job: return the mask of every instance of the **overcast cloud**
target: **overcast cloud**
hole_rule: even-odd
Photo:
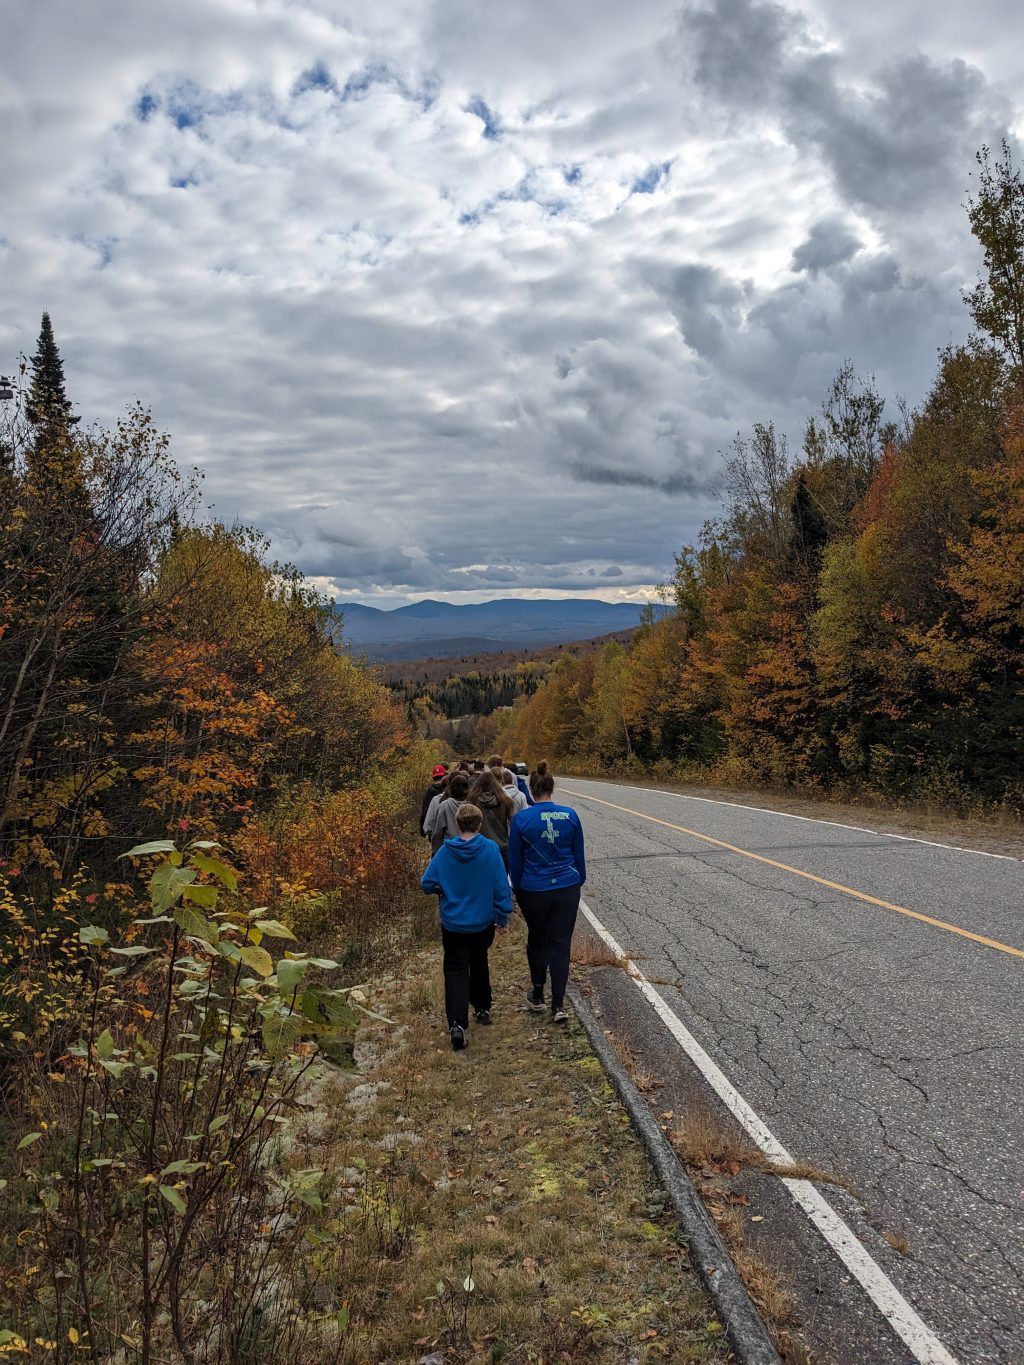
[[[183,464],[201,464],[217,514],[261,525],[278,553],[342,595],[380,604],[426,596],[476,597],[559,591],[645,597],[713,509],[720,449],[753,421],[774,419],[793,441],[844,357],[876,377],[883,394],[919,402],[934,371],[936,350],[969,330],[959,291],[976,277],[977,257],[961,207],[978,145],[1022,133],[1024,27],[1016,0],[982,0],[939,14],[931,3],[895,0],[882,11],[837,0],[809,0],[802,9],[758,0],[713,0],[688,6],[647,0],[522,0],[496,8],[471,0],[336,0],[35,0],[6,14],[1,54],[0,371],[33,346],[42,309],[51,310],[73,397],[86,417],[110,422],[133,396],[151,405]]]

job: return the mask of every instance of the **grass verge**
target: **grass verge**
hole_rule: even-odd
[[[294,1158],[298,1165],[326,1168],[325,1213],[318,1235],[315,1282],[327,1305],[344,1305],[324,1339],[325,1353],[343,1361],[522,1362],[720,1361],[731,1358],[721,1325],[688,1262],[644,1153],[576,1022],[561,1029],[524,1009],[523,932],[517,925],[492,951],[495,1008],[493,1025],[472,1027],[468,1050],[453,1054],[444,1028],[439,952],[431,948],[411,956],[398,974],[382,982],[373,1002],[395,1022],[365,1031],[356,1049],[365,1071],[354,1082],[324,1076]]]

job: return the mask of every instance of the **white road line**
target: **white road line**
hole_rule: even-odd
[[[853,1232],[808,1180],[786,1178],[782,1181],[793,1198],[911,1352],[918,1365],[957,1365],[956,1361],[867,1251]],[[779,1162],[791,1162],[792,1157],[675,1013],[585,902],[581,901],[581,910],[592,927],[617,956],[626,959],[628,973],[668,1029],[720,1098],[763,1152]]]
[[[599,784],[614,786],[643,793],[664,795],[681,800],[701,802],[769,814],[811,823],[816,823],[903,841],[919,843],[928,846],[1021,863],[1024,859],[1013,856],[923,839],[917,836],[906,836],[883,830],[872,829],[818,817],[810,817],[790,812],[735,802],[616,782]],[[588,781],[584,778],[569,778],[574,781]]]

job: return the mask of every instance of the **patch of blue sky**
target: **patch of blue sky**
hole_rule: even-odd
[[[338,95],[342,102],[358,98],[367,93],[374,85],[395,82],[394,74],[386,63],[369,63],[348,77]]]
[[[296,81],[292,89],[292,96],[296,97],[310,90],[323,90],[337,94],[337,86],[330,72],[322,62],[317,62],[313,66],[302,72]]]
[[[575,164],[570,167],[563,169],[562,173],[565,183],[569,185],[575,185],[581,182],[582,176],[582,165]]]
[[[159,99],[149,91],[143,91],[134,107],[134,113],[138,121],[146,122],[159,107]]]
[[[480,96],[473,98],[465,107],[467,112],[471,113],[478,117],[483,123],[483,137],[488,140],[500,140],[502,129],[499,117],[486,103]]]
[[[194,173],[190,172],[184,175],[176,176],[171,178],[169,183],[172,188],[181,189],[186,189],[198,184],[198,179]]]
[[[669,174],[672,164],[672,160],[661,163],[652,164],[639,176],[635,179],[631,187],[631,194],[651,194],[662,184]]]

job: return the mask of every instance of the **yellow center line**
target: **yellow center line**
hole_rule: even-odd
[[[609,801],[562,787],[567,794],[611,808],[690,836],[707,843],[808,880],[875,906],[895,912],[1009,955],[1024,959],[1024,950],[972,932],[947,922],[873,896],[840,883],[835,882],[700,832]]]

